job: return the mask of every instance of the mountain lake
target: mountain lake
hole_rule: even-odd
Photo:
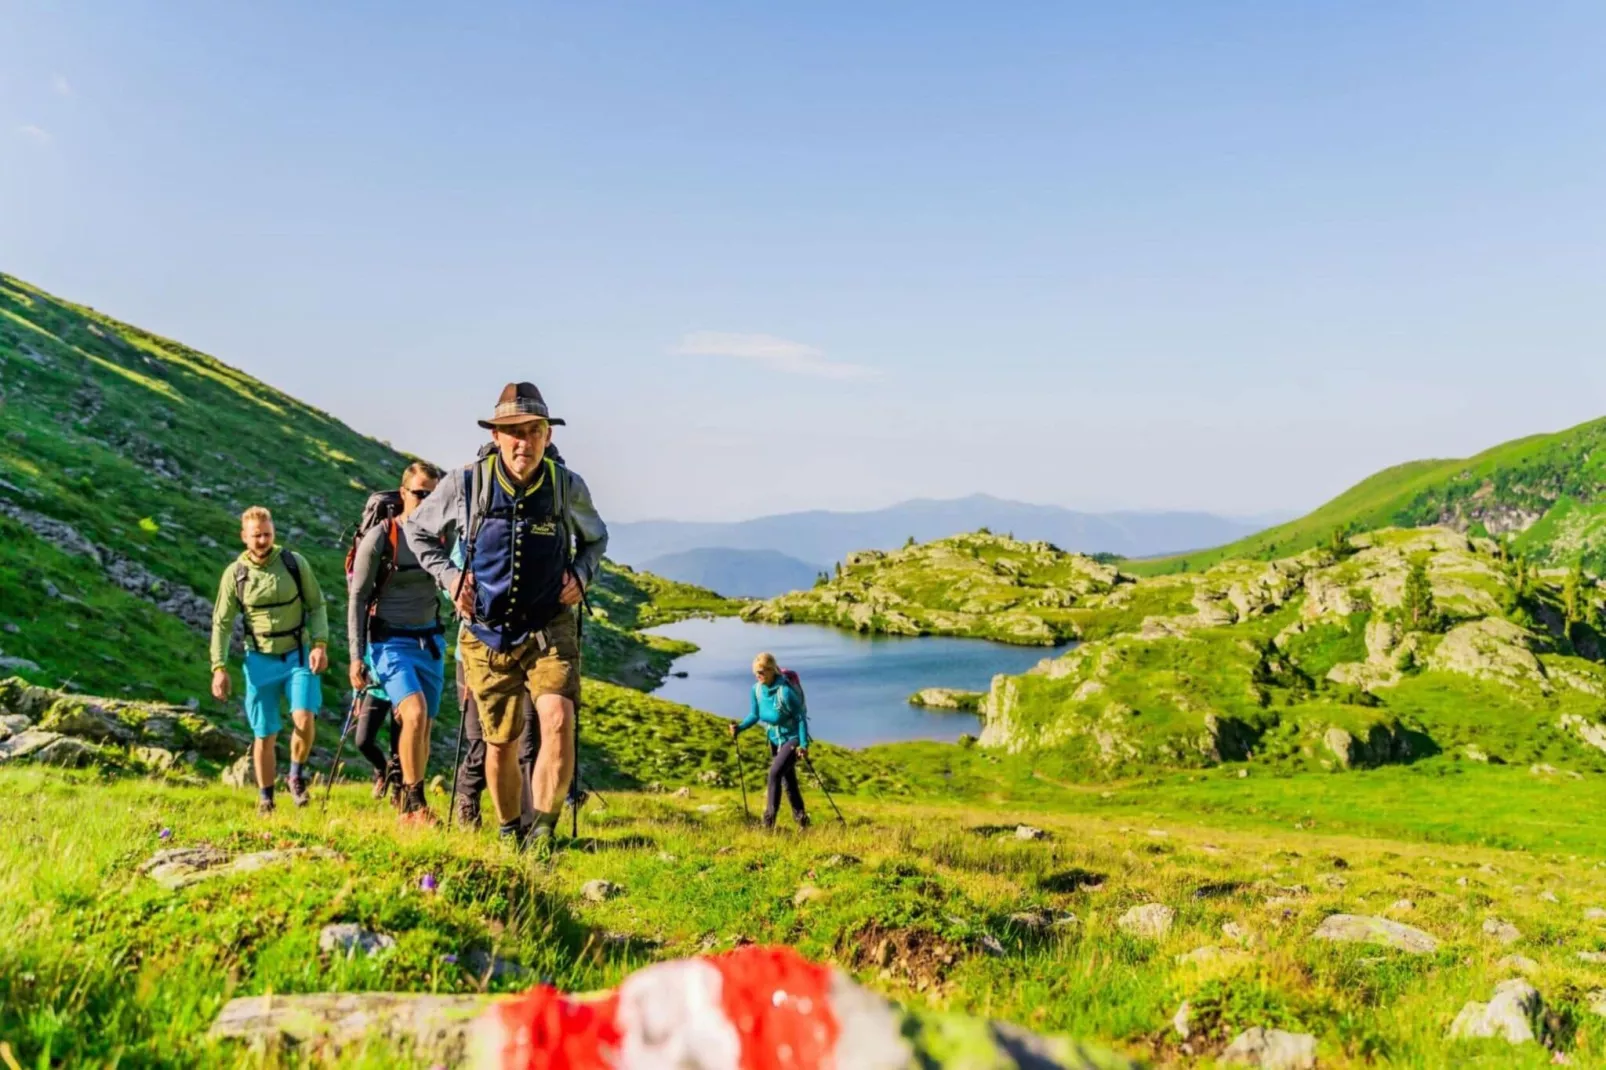
[[[654,633],[696,643],[700,650],[675,661],[673,671],[687,673],[685,678],[670,677],[653,695],[737,720],[747,715],[754,655],[766,650],[775,654],[782,667],[797,670],[806,693],[812,734],[848,748],[908,740],[956,741],[961,735],[979,733],[980,718],[970,713],[919,708],[908,704],[909,695],[928,686],[986,692],[995,673],[1016,674],[1069,649],[1013,646],[980,640],[937,637],[866,636],[813,624],[778,625],[748,622],[735,618],[691,619],[650,629]]]

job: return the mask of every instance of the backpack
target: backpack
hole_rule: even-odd
[[[382,559],[381,572],[371,596],[370,613],[377,602],[379,592],[395,570],[398,536],[397,519],[402,512],[403,504],[399,489],[372,493],[365,503],[361,517],[348,546],[345,561],[345,570],[348,586],[354,571],[356,554],[361,541],[368,531],[380,524],[386,524],[387,536],[382,542],[382,549],[388,545],[388,559]]]
[[[779,671],[780,676],[797,695],[803,707],[804,715],[808,714],[806,696],[798,673],[794,669],[782,668]]]
[[[235,592],[245,623],[244,636],[247,647],[261,652],[261,640],[291,635],[295,636],[298,648],[303,646],[302,638],[305,625],[305,611],[303,607],[300,620],[294,628],[257,635],[250,629],[249,614],[242,611],[251,609],[276,608],[300,602],[304,604],[304,596],[299,559],[294,552],[286,548],[281,548],[281,559],[295,587],[295,596],[289,600],[277,603],[267,603],[251,606],[246,603],[245,592],[250,571],[244,560],[236,563],[234,575]]]

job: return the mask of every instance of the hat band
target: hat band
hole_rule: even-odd
[[[544,419],[548,417],[548,410],[544,404],[533,399],[525,398],[517,398],[510,401],[502,402],[497,405],[492,419],[501,419],[512,416],[527,415],[537,416]]]

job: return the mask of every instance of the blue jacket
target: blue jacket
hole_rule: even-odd
[[[804,701],[782,676],[777,678],[774,684],[768,685],[755,681],[752,689],[749,715],[737,727],[738,733],[762,722],[766,725],[768,741],[777,748],[787,742],[795,741],[800,749],[806,749],[810,743]]]

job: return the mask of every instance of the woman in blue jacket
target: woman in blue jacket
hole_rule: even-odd
[[[765,828],[774,828],[783,786],[799,828],[809,827],[796,769],[798,757],[807,758],[810,741],[804,699],[782,674],[773,654],[766,652],[758,655],[752,664],[756,681],[752,689],[749,715],[740,723],[731,725],[732,738],[760,722],[764,722],[773,758],[767,781],[767,798],[763,821]]]

